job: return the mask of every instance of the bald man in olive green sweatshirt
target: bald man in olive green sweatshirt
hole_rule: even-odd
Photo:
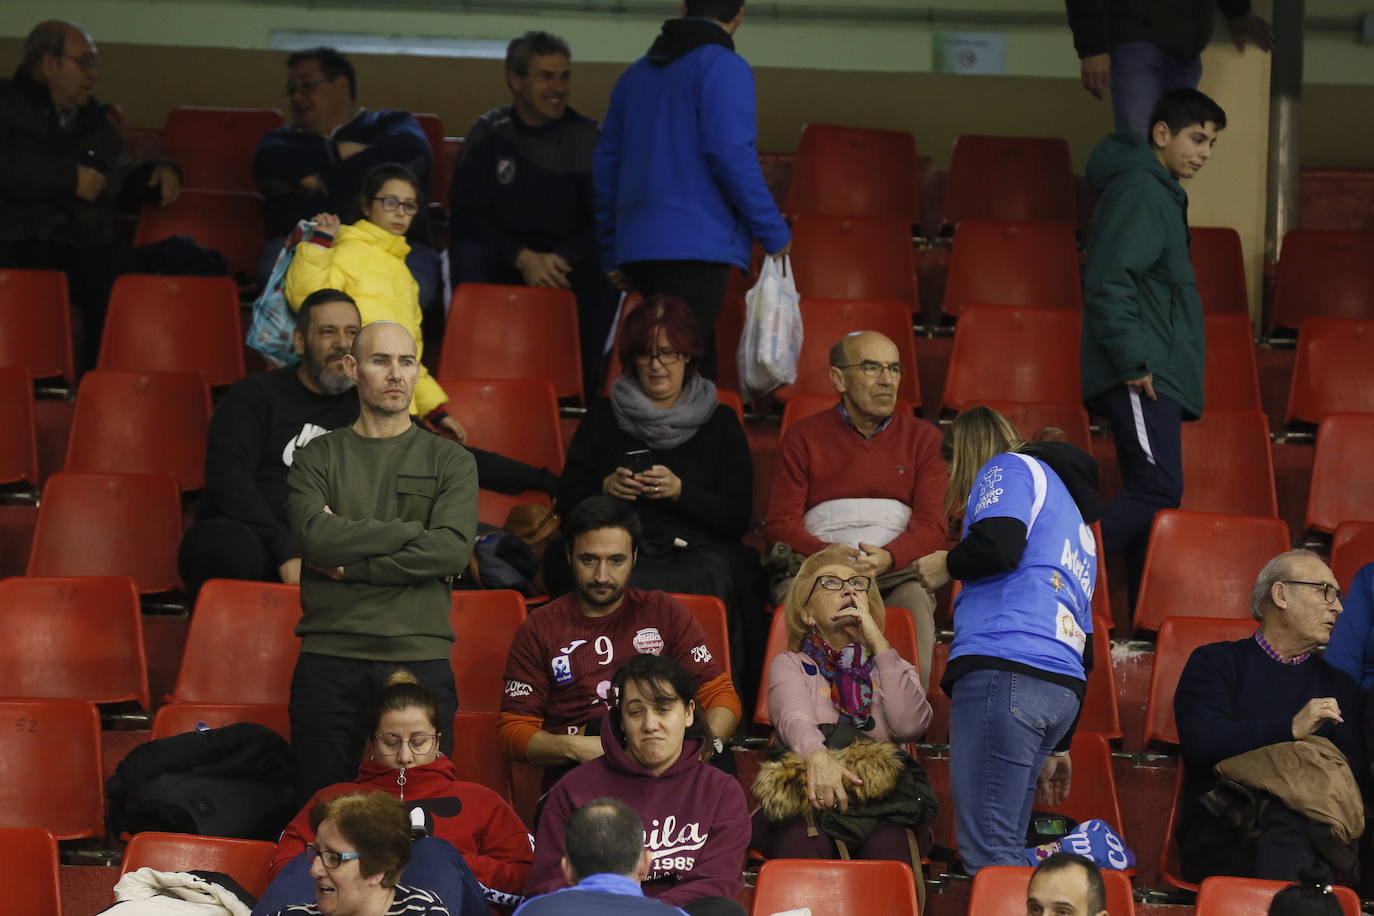
[[[453,739],[443,724],[452,722],[457,703],[449,659],[454,635],[450,625],[451,577],[466,569],[474,544],[478,482],[474,459],[463,447],[414,424],[408,412],[418,371],[415,340],[402,325],[376,321],[360,330],[342,368],[356,382],[361,412],[353,424],[323,435],[296,452],[289,477],[288,520],[302,552],[301,601],[303,614],[295,632],[302,638],[301,653],[293,677],[289,710],[297,770],[297,796],[302,805],[320,787],[353,779],[366,741],[371,704],[387,675],[398,667],[408,668],[436,697],[442,749],[450,753]]]

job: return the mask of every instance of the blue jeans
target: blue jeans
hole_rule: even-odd
[[[950,708],[950,769],[959,851],[969,875],[983,867],[998,865],[1025,865],[1025,836],[1031,813],[1037,779],[1045,760],[1071,726],[1080,707],[1077,695],[1069,688],[1023,673],[983,668],[969,672],[956,682]]]
[[[1132,132],[1148,138],[1151,126],[1149,119],[1156,101],[1167,90],[1179,88],[1196,88],[1202,72],[1201,57],[1181,57],[1167,53],[1151,42],[1133,41],[1113,44],[1110,48],[1110,69],[1111,93],[1117,132]]]

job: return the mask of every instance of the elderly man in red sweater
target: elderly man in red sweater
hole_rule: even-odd
[[[916,580],[910,563],[945,544],[948,524],[942,507],[948,477],[940,452],[941,436],[936,428],[908,411],[895,411],[898,385],[903,368],[897,346],[880,332],[862,331],[845,336],[830,349],[830,376],[841,400],[835,407],[795,424],[783,439],[771,489],[766,527],[776,602],[784,596],[802,559],[831,543],[848,543],[855,571],[875,576],[887,606],[905,608],[913,617],[917,635],[921,681],[928,689],[934,636],[933,599]]]

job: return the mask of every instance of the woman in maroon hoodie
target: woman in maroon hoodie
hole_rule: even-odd
[[[697,916],[743,916],[744,910],[734,899],[743,888],[742,870],[751,832],[745,796],[736,779],[701,761],[702,745],[690,678],[674,659],[642,653],[629,660],[613,679],[618,704],[609,711],[600,733],[604,755],[570,770],[550,791],[538,825],[533,868],[525,891],[530,897],[567,886],[561,867],[566,822],[574,810],[595,799],[614,796],[632,806],[644,822],[652,863],[642,886],[645,894]]]

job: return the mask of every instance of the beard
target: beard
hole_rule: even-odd
[[[336,395],[344,393],[354,387],[354,381],[343,373],[329,368],[329,361],[318,359],[307,350],[303,358],[307,372],[323,393],[330,395]]]
[[[576,589],[580,598],[589,605],[600,607],[608,607],[616,603],[623,595],[626,588],[625,584],[613,586],[609,592],[593,592],[588,585],[581,582],[576,582]]]

